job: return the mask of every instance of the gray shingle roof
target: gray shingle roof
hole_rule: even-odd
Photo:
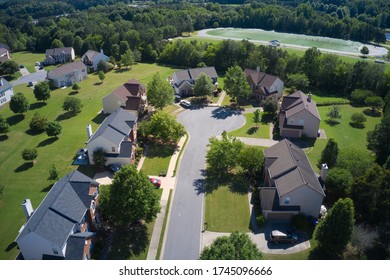
[[[86,66],[80,61],[76,61],[74,62],[65,64],[59,67],[52,69],[49,73],[50,76],[53,76],[60,77],[66,74],[74,72],[75,70],[82,69],[86,69]]]
[[[63,48],[59,48],[47,49],[45,54],[47,55],[45,56],[54,56],[59,55],[63,53],[69,55],[71,55],[73,47],[64,47]]]
[[[0,92],[3,92],[11,88],[12,88],[12,84],[3,78],[0,78]]]
[[[260,71],[247,68],[244,71],[248,78],[250,79],[251,83],[260,87],[270,88],[272,85],[278,78],[277,76],[271,75]]]
[[[298,91],[288,96],[284,96],[281,107],[281,111],[285,112],[287,118],[294,115],[299,112],[306,110],[309,112],[318,119],[320,120],[321,119],[316,104],[313,100],[309,101],[307,96],[301,91]]]
[[[285,139],[264,151],[265,157],[265,167],[269,169],[270,175],[274,180],[279,196],[282,196],[304,185],[306,185],[323,196],[326,196],[309,161],[308,160],[304,151],[286,139]]]
[[[134,124],[137,120],[137,116],[133,113],[125,110],[121,108],[119,108],[106,118],[93,135],[88,141],[88,143],[93,141],[100,136],[106,139],[111,142],[119,145],[130,133],[133,128]]]
[[[178,81],[185,80],[196,80],[199,76],[201,73],[205,73],[208,76],[212,78],[217,78],[218,76],[214,67],[204,67],[202,68],[196,68],[184,70],[180,70],[175,72],[177,77]]]
[[[81,232],[83,233],[79,233],[71,235],[68,240],[66,250],[65,256],[65,260],[80,260],[84,259],[83,253],[84,253],[85,240],[94,236],[94,233],[90,232]]]
[[[89,50],[82,56],[85,56],[89,59],[87,60],[93,61],[95,57],[100,53],[94,50]]]
[[[22,238],[29,233],[33,232],[50,241],[62,248],[67,240],[73,227],[82,220],[91,202],[92,197],[89,196],[89,190],[92,180],[88,177],[76,170],[75,170],[59,180],[53,186],[39,206],[34,212],[17,238],[16,241]]]

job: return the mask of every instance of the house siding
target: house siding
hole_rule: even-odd
[[[318,132],[320,120],[315,117],[309,112],[305,110],[304,110],[288,118],[287,123],[289,125],[299,125],[303,126],[303,128],[302,135],[303,135],[310,138],[316,138]],[[303,124],[300,123],[301,120],[303,120]]]
[[[12,87],[6,90],[0,91],[0,106],[9,102],[14,94],[13,88]]]
[[[88,153],[89,159],[90,164],[92,165],[94,164],[93,157],[93,152],[98,148],[103,148],[103,150],[107,153],[113,153],[113,152],[110,147],[114,147],[115,148],[115,152],[117,152],[119,148],[118,145],[115,144],[109,141],[102,137],[98,137],[91,142],[87,144]],[[108,161],[107,164],[109,164]],[[109,148],[110,150],[107,149]]]
[[[103,112],[106,114],[110,114],[114,112],[114,111],[122,106],[124,106],[126,105],[126,101],[123,101],[121,100],[113,94],[110,94],[102,98],[103,108]]]
[[[87,79],[87,72],[86,68],[82,68],[84,69],[78,69],[74,71],[65,74],[59,77],[53,75],[49,73],[48,75],[48,79],[52,81],[52,85],[57,88],[59,88],[65,86],[70,86],[83,80]]]

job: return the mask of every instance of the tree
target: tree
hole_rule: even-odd
[[[22,158],[27,161],[32,161],[34,164],[34,160],[37,158],[38,154],[37,149],[35,148],[27,148],[22,151]]]
[[[120,41],[119,44],[119,50],[121,55],[125,54],[129,49],[130,51],[130,47],[128,42],[126,41]]]
[[[29,126],[31,130],[32,131],[37,132],[41,132],[45,130],[47,126],[48,122],[47,118],[43,116],[42,116],[37,112],[35,112],[30,122]]]
[[[62,42],[58,39],[55,39],[52,41],[51,48],[63,48],[64,46]]]
[[[73,47],[76,55],[81,56],[82,54],[83,39],[81,37],[77,36],[74,39],[73,43]]]
[[[364,173],[367,169],[371,168],[374,162],[374,157],[367,150],[350,147],[345,147],[342,149],[340,149],[337,159],[336,167],[346,169],[351,173],[353,177],[357,177]]]
[[[150,222],[156,217],[160,210],[160,201],[158,196],[148,178],[142,171],[138,172],[134,166],[130,165],[123,165],[118,172],[116,172],[111,185],[108,191],[104,191],[101,195],[100,208],[102,215],[111,223],[115,226],[124,226],[143,220],[146,222]]]
[[[363,55],[365,57],[369,54],[369,50],[367,46],[363,46],[360,51]]]
[[[364,123],[365,123],[367,119],[365,115],[363,113],[359,112],[356,112],[352,114],[351,119],[351,125],[357,127],[364,128]]]
[[[237,165],[237,161],[241,151],[245,145],[242,142],[234,137],[228,136],[226,132],[223,132],[221,140],[215,137],[209,138],[209,149],[206,156],[207,169],[207,173],[213,176],[221,177],[227,174],[231,169]]]
[[[73,115],[75,115],[81,112],[81,109],[83,106],[80,99],[73,97],[69,97],[69,96],[65,98],[62,108],[64,108],[62,109],[69,112]]]
[[[276,97],[274,96],[270,97],[268,97],[264,102],[263,100],[261,105],[262,105],[264,109],[264,112],[269,114],[273,116],[275,116],[278,109],[278,102]]]
[[[335,138],[330,138],[328,141],[326,146],[322,152],[319,164],[325,163],[327,164],[329,168],[331,168],[335,166],[337,161],[339,150],[337,142],[333,139]]]
[[[251,90],[249,84],[246,79],[246,75],[245,74],[239,66],[229,67],[226,73],[224,88],[226,92],[230,97],[236,99],[238,103],[241,100],[245,100],[249,98],[251,93]]]
[[[325,258],[339,258],[350,241],[353,233],[354,219],[354,209],[353,202],[349,197],[344,199],[339,199],[328,212],[324,219],[321,220],[315,229],[314,236],[318,243],[318,250]]]
[[[50,137],[54,137],[59,138],[57,137],[61,134],[62,128],[62,127],[60,123],[56,121],[51,121],[53,122],[48,122],[46,129],[46,134]]]
[[[130,66],[134,65],[135,62],[133,53],[130,49],[125,52],[125,53],[121,55],[121,61],[124,66]]]
[[[364,101],[367,106],[371,107],[371,111],[373,112],[378,111],[380,112],[384,106],[385,105],[383,99],[379,96],[370,96],[372,97],[367,97]]]
[[[335,105],[331,107],[328,112],[327,115],[330,119],[331,123],[335,124],[339,122],[338,119],[341,119],[340,108],[340,107]]]
[[[357,89],[353,90],[350,96],[350,99],[352,103],[359,105],[365,105],[365,102],[364,102],[367,97],[375,96],[375,94],[373,91],[364,89]]]
[[[3,197],[4,193],[4,187],[5,189],[4,185],[0,184],[0,201]]]
[[[319,79],[320,75],[320,70],[318,66],[320,65],[321,51],[315,47],[306,50],[304,55],[301,60],[303,73],[306,74],[309,80],[312,84],[316,85]]]
[[[103,71],[99,71],[98,74],[99,78],[103,84],[104,78],[105,80],[105,75]]]
[[[57,180],[59,177],[58,171],[57,170],[54,164],[53,164],[49,170],[49,175],[48,180]]]
[[[99,167],[103,167],[105,164],[107,160],[105,156],[106,153],[105,152],[103,148],[97,148],[97,149],[93,151],[93,161],[95,166]]]
[[[340,198],[345,198],[350,196],[351,191],[351,187],[353,180],[352,174],[346,169],[340,168],[331,168],[328,173],[326,177],[325,184],[327,190],[329,194],[331,194],[332,198],[336,200]]]
[[[149,82],[147,86],[148,92],[147,91],[148,98],[148,102],[156,108],[161,110],[162,109],[166,106],[172,103],[174,99],[174,92],[172,87],[169,82],[161,78],[159,72],[156,72],[153,76],[151,81]]]
[[[261,114],[259,109],[258,109],[254,111],[252,121],[253,119],[253,121],[256,125],[256,127],[261,120]]]
[[[0,63],[0,75],[14,75],[18,70],[19,72],[19,66],[16,62],[12,60],[10,60]]]
[[[300,73],[296,73],[288,75],[287,84],[289,87],[293,87],[296,89],[304,89],[308,87],[309,85],[309,80],[306,74]]]
[[[97,68],[98,74],[101,70],[102,71],[105,73],[109,72],[113,67],[113,65],[108,62],[104,61],[105,60],[100,60],[98,63]]]
[[[80,85],[78,83],[74,83],[72,87],[72,91],[73,90],[77,91],[81,89]]]
[[[200,96],[208,96],[212,95],[213,91],[215,87],[213,84],[212,80],[210,77],[203,73],[201,73],[198,77],[195,82],[194,91],[195,95]]]
[[[10,132],[11,127],[10,126],[6,120],[1,114],[0,117],[0,134],[4,134],[5,135]]]
[[[251,146],[246,146],[244,147],[243,147],[238,157],[237,162],[251,179],[255,179],[262,176],[262,172],[264,163],[264,156],[263,152],[259,147]]]
[[[199,259],[202,260],[258,260],[262,259],[262,253],[258,250],[257,246],[250,238],[246,233],[234,232],[228,236],[218,237],[211,245],[204,248],[200,255]]]
[[[44,101],[44,102],[50,98],[51,93],[49,85],[47,82],[41,81],[43,82],[38,82],[35,86],[33,91],[34,93],[34,95],[38,102],[39,101]]]
[[[163,111],[158,111],[154,114],[153,114],[150,120],[142,122],[140,127],[141,133],[147,137],[157,141],[166,142],[164,143],[172,142],[176,143],[181,137],[185,135],[186,132],[184,127],[181,123],[177,122],[175,118],[168,113]]]
[[[376,125],[374,130],[367,133],[367,139],[368,145],[367,147],[375,153],[377,161],[380,165],[384,164],[390,154],[390,146],[389,142],[390,136],[390,115],[388,115],[383,117],[380,123]]]
[[[29,103],[28,99],[26,97],[23,93],[17,92],[11,99],[9,105],[11,110],[16,114],[20,113],[21,114],[22,114],[28,111],[30,106]]]

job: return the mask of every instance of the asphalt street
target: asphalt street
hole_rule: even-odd
[[[205,159],[209,138],[213,136],[220,135],[224,130],[229,131],[236,129],[244,124],[245,119],[241,114],[222,107],[207,107],[198,109],[189,109],[181,113],[178,117],[178,121],[184,125],[190,136],[189,140],[182,156],[181,162],[177,176],[177,180],[170,217],[168,222],[167,237],[163,254],[163,259],[168,260],[196,260],[200,252],[200,244],[203,216],[203,202],[204,194],[203,189],[204,177]]]
[[[38,67],[36,67],[36,72],[32,73],[27,73],[21,77],[17,80],[16,81],[12,81],[11,84],[14,86],[22,84],[26,84],[31,81],[32,82],[35,84],[36,82],[45,80],[47,75],[47,71],[43,69],[41,70],[38,69]]]

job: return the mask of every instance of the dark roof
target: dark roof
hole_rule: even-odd
[[[8,45],[1,43],[0,44],[0,48],[3,48],[9,51],[10,51],[10,49]]]
[[[145,93],[146,87],[135,79],[132,79],[127,82],[113,91],[111,94],[113,94],[123,101],[127,100],[129,96],[141,96],[144,91]]]
[[[5,48],[0,48],[0,56],[8,52],[9,51]]]
[[[95,57],[100,53],[94,50],[88,50],[83,56],[83,57],[85,56],[89,59],[87,60],[93,61]]]
[[[68,63],[58,67],[51,70],[48,75],[53,76],[60,77],[66,74],[74,72],[75,70],[82,69],[86,69],[86,66],[80,61],[76,61],[74,62]]]
[[[65,256],[65,260],[80,260],[84,259],[83,252],[84,254],[85,240],[90,238],[94,236],[94,232],[80,232],[82,233],[77,233],[70,236],[67,243],[66,251]]]
[[[129,96],[126,101],[126,106],[122,107],[127,110],[132,110],[136,111],[138,110],[141,103],[141,97],[139,96]]]
[[[212,78],[217,78],[218,76],[214,67],[205,67],[201,68],[196,68],[184,70],[180,70],[175,72],[176,76],[178,81],[183,80],[196,80],[199,76],[202,72],[203,73]]]
[[[260,71],[247,68],[244,71],[247,76],[247,77],[251,82],[251,84],[258,85],[256,86],[261,87],[270,88],[272,85],[278,78],[277,76],[271,75]]]
[[[62,248],[67,240],[75,224],[81,222],[87,210],[90,206],[93,197],[89,195],[89,190],[91,185],[92,179],[76,170],[70,173],[56,182],[39,206],[28,220],[23,229],[17,238],[16,241],[28,234],[28,233],[33,232],[48,240]]]
[[[134,124],[137,120],[137,116],[133,113],[125,110],[121,108],[119,108],[106,118],[96,131],[88,141],[88,143],[93,141],[100,136],[110,141],[119,145],[130,133],[133,128]]]
[[[285,139],[264,151],[265,157],[265,167],[268,169],[270,176],[274,181],[279,196],[282,196],[304,185],[306,185],[315,191],[324,196],[325,194],[304,151],[286,139]]]
[[[71,55],[72,53],[73,48],[71,47],[62,47],[64,48],[59,48],[47,49],[45,54],[47,55],[45,56],[54,56],[58,55],[63,54]]]
[[[12,88],[12,84],[3,78],[0,78],[0,92],[3,92],[11,88]]]
[[[108,153],[104,156],[108,157],[113,158],[130,158],[132,154],[133,144],[133,142],[131,141],[123,141],[120,146],[120,154]]]
[[[298,205],[291,205],[283,206],[285,205],[280,205],[279,201],[279,197],[277,191],[277,189],[273,187],[263,187],[265,188],[260,188],[260,194],[261,204],[262,210],[283,211],[300,211],[300,206]]]
[[[288,96],[283,97],[283,100],[281,106],[281,112],[284,112],[287,118],[296,114],[301,111],[306,110],[312,114],[315,117],[320,120],[320,115],[317,108],[316,103],[311,99],[309,102],[308,96],[306,96],[302,91],[298,91]]]

